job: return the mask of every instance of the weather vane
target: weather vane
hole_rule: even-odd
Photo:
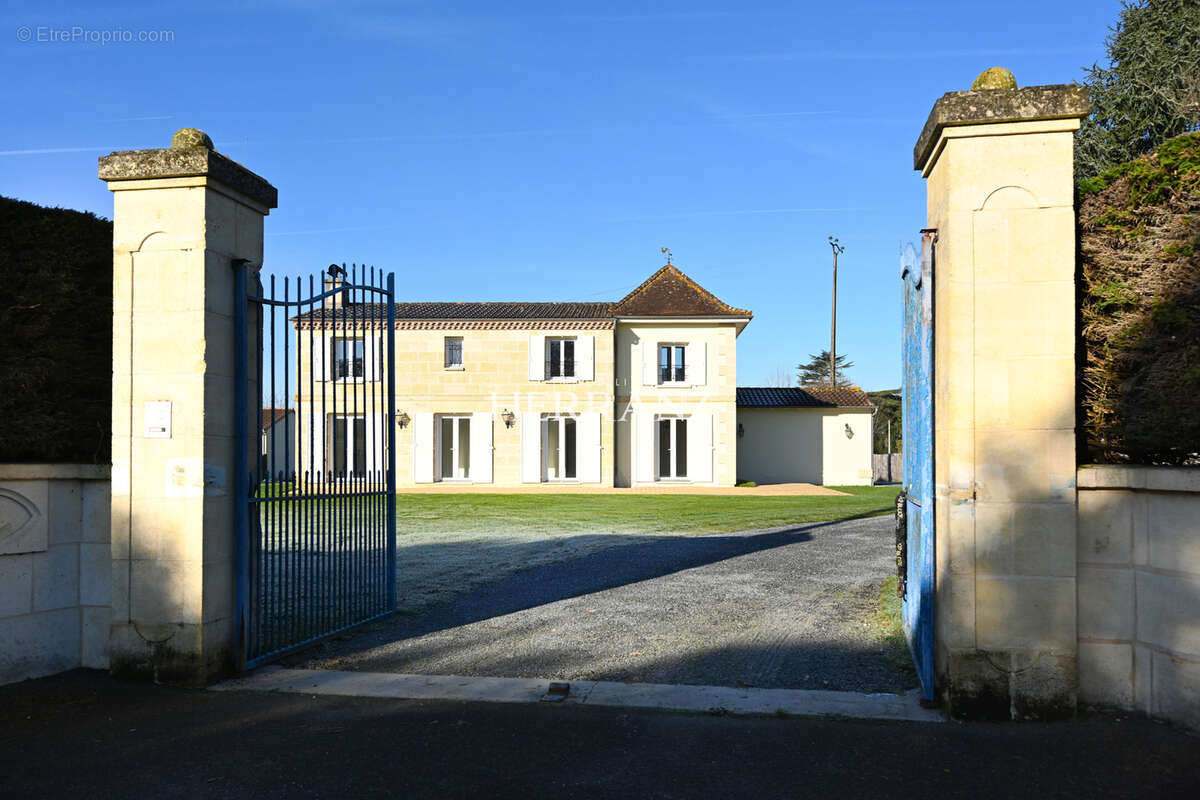
[[[671,265],[672,252],[666,247],[662,247],[661,252],[666,258],[667,265]]]

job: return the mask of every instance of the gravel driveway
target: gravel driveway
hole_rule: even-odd
[[[772,530],[654,540],[606,549],[566,561],[534,567],[469,590],[416,615],[398,615],[285,660],[292,666],[402,673],[524,677],[864,691],[903,691],[917,686],[904,645],[881,635],[874,616],[879,586],[894,568],[893,521],[883,517]]]

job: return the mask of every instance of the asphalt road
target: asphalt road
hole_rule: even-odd
[[[884,517],[804,526],[793,529],[643,541],[520,572],[456,596],[451,601],[415,616],[395,616],[353,635],[331,641],[284,661],[291,666],[402,673],[545,678],[861,691],[903,691],[917,686],[904,644],[879,638],[872,623],[879,585],[894,569],[893,521]]]
[[[0,798],[223,798],[234,800],[285,798],[826,798],[1138,798],[1192,798],[1200,796],[1200,739],[1143,719],[1100,717],[1059,724],[934,724],[722,716],[579,707],[386,700],[244,692],[191,691],[112,681],[102,674],[79,672],[0,688]]]

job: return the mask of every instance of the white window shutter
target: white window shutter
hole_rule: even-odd
[[[474,483],[491,483],[493,479],[493,415],[489,412],[472,413],[470,424],[470,477]]]
[[[633,422],[635,469],[635,480],[639,482],[652,482],[656,479],[655,470],[656,453],[657,449],[655,439],[656,427],[654,414],[640,411],[634,414]]]
[[[387,462],[385,449],[386,445],[386,438],[385,415],[381,413],[367,412],[365,416],[366,454],[366,468],[369,478],[369,482],[378,482],[384,480]]]
[[[364,380],[370,382],[378,379],[378,337],[369,334],[364,336],[363,342]]]
[[[594,350],[594,336],[579,336],[576,341],[575,348],[575,376],[578,381],[593,381],[595,377]]]
[[[521,452],[521,482],[526,483],[540,483],[542,478],[541,449],[541,421],[540,414],[536,412],[522,412],[520,424]]]
[[[528,356],[529,380],[534,381],[544,381],[546,376],[545,351],[545,336],[541,334],[530,334],[529,339],[529,352]]]
[[[641,346],[642,348],[642,361],[643,385],[650,386],[657,385],[658,361],[658,347],[656,343],[643,338]]]
[[[414,456],[413,479],[414,483],[432,483],[434,479],[434,444],[435,422],[433,413],[425,412],[418,412],[413,415],[412,427],[413,431],[413,452]]]
[[[687,460],[688,478],[694,482],[710,483],[713,479],[713,414],[692,414],[687,420]]]
[[[327,417],[321,414],[319,408],[315,408],[312,417],[313,430],[311,432],[312,460],[302,465],[301,469],[309,471],[309,480],[314,482],[323,481],[328,470],[325,463],[325,455],[327,436]],[[302,437],[302,443],[307,437],[309,432],[303,432]],[[307,415],[303,422],[308,423]]]
[[[584,483],[600,483],[602,473],[601,416],[600,412],[584,412],[577,418],[577,472],[578,480]]]
[[[707,381],[707,349],[706,342],[701,341],[687,345],[687,369],[689,383],[693,386],[705,386]]]
[[[331,380],[333,373],[333,337],[323,335],[318,339],[314,340],[314,346],[319,346],[322,352],[314,355],[316,359],[315,371],[317,372],[318,380],[325,381]]]

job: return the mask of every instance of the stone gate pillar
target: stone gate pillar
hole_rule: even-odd
[[[1007,70],[988,70],[970,91],[948,93],[936,102],[914,150],[914,165],[927,180],[928,226],[937,230],[934,276],[934,436],[936,500],[936,662],[939,688],[953,713],[979,717],[1042,718],[1073,714],[1076,688],[1075,475],[1075,226],[1073,204],[1073,133],[1090,109],[1085,88],[1065,85],[1018,88]]]
[[[114,673],[200,686],[232,671],[236,657],[234,495],[234,334],[233,259],[247,259],[255,272],[262,262],[264,218],[277,203],[277,191],[267,181],[215,151],[208,136],[193,128],[176,132],[169,149],[117,152],[99,159],[99,176],[114,194],[112,508],[113,601],[109,659]]]

